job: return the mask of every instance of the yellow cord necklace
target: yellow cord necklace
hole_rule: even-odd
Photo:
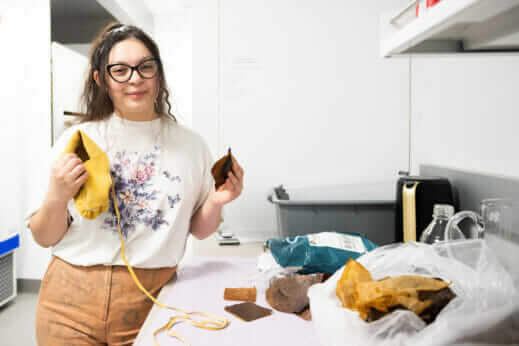
[[[181,313],[170,318],[169,322],[154,332],[153,335],[155,346],[160,346],[156,339],[157,334],[163,331],[167,331],[167,334],[178,339],[186,345],[191,345],[179,334],[171,330],[175,324],[185,321],[196,327],[208,330],[219,330],[225,328],[230,322],[227,318],[221,317],[215,315],[197,311],[191,312],[173,306],[162,304],[146,290],[137,277],[133,269],[126,259],[125,252],[124,241],[120,226],[120,214],[118,208],[114,185],[112,183],[111,190],[114,208],[117,218],[117,228],[121,243],[121,250],[122,258],[128,269],[132,278],[140,290],[150,299],[156,304],[161,307],[177,311]],[[192,318],[192,315],[206,316],[209,320],[198,321]]]

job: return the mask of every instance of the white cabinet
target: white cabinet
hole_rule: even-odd
[[[383,57],[387,57],[410,52],[433,52],[491,50],[519,50],[519,0],[442,0],[434,6],[424,11],[420,12],[418,17],[414,18],[414,6],[417,1],[413,0],[407,5],[382,17],[381,22],[381,30],[380,53]],[[404,16],[410,19],[402,23]]]
[[[84,56],[69,48],[54,41],[51,46],[52,76],[52,137],[53,143],[57,140],[66,127],[69,120],[66,114],[70,112],[75,113],[81,112],[80,105],[80,99],[85,80],[88,67],[88,59]]]

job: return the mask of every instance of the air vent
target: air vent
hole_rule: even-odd
[[[14,252],[12,252],[0,257],[0,306],[4,304],[15,296],[15,286],[14,263]]]

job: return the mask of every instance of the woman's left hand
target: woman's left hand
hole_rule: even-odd
[[[212,202],[216,204],[221,206],[230,202],[237,198],[241,193],[243,189],[243,182],[244,170],[237,162],[234,158],[232,158],[233,162],[232,169],[229,173],[226,179],[225,183],[218,187],[218,189],[212,191]]]

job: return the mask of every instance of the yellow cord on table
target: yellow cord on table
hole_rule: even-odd
[[[189,343],[179,334],[170,330],[175,324],[185,321],[196,327],[209,330],[219,330],[224,328],[231,322],[226,318],[202,312],[188,312],[182,309],[172,306],[166,305],[161,303],[146,290],[139,280],[126,258],[125,253],[124,242],[120,226],[120,214],[117,205],[117,200],[113,183],[111,189],[114,207],[117,218],[117,227],[121,243],[121,250],[122,258],[128,269],[134,281],[140,290],[157,305],[163,308],[175,310],[182,313],[182,314],[171,317],[168,323],[154,332],[153,335],[155,345],[160,346],[156,339],[156,335],[161,332],[167,330],[167,334],[178,339],[189,346]],[[198,315],[208,317],[210,320],[200,321],[194,320],[190,315]]]

